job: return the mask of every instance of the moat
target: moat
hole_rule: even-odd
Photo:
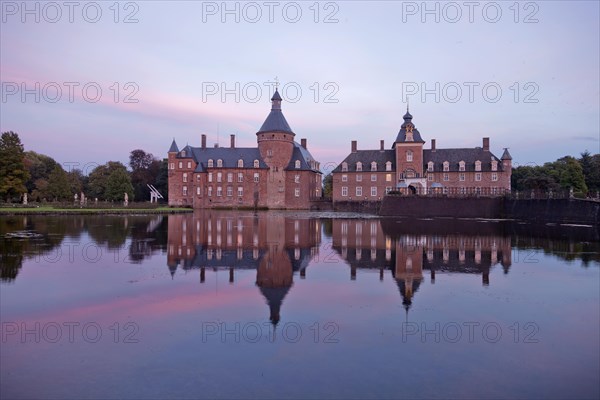
[[[173,215],[97,216],[0,216],[1,279],[0,284],[0,398],[564,398],[599,398],[600,392],[600,238],[598,225],[534,224],[517,221],[473,219],[387,218],[351,213],[210,211]]]

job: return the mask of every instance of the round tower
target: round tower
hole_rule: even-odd
[[[286,120],[282,112],[281,107],[282,98],[276,89],[271,101],[272,105],[271,111],[258,132],[257,137],[258,147],[262,158],[271,170],[278,170],[286,168],[292,156],[295,135]]]

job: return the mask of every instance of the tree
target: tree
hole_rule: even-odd
[[[129,199],[132,200],[133,198],[133,188],[130,177],[125,167],[113,170],[108,177],[106,189],[105,194],[105,199],[112,201],[120,201],[124,200],[124,194],[127,193]]]
[[[51,197],[56,201],[60,201],[69,200],[73,193],[71,192],[69,180],[67,174],[61,166],[57,164],[52,171],[48,179],[47,194]]]
[[[129,164],[132,170],[131,175],[131,179],[134,190],[134,196],[137,201],[149,200],[150,191],[147,185],[155,183],[161,167],[161,162],[154,158],[153,154],[147,153],[140,149],[135,149],[130,154],[130,160]]]
[[[144,151],[140,149],[135,150],[131,151],[129,159],[130,160],[129,165],[132,171],[141,170],[145,170],[149,168],[152,163],[155,159],[153,155]]]
[[[156,161],[156,164],[158,164],[158,171],[154,183],[155,188],[160,192],[164,199],[168,199],[168,159],[164,159],[161,161]]]
[[[552,176],[560,185],[564,189],[568,189],[572,188],[574,192],[578,192],[587,193],[587,187],[586,185],[582,167],[578,160],[570,156],[565,156],[552,163],[547,163],[543,165],[548,171],[548,175]]]
[[[123,170],[128,175],[126,168],[123,164],[119,162],[110,161],[107,163],[97,167],[89,174],[88,185],[89,197],[96,197],[100,199],[107,199],[107,190],[109,177],[115,170]],[[121,192],[120,199],[123,199],[123,192]],[[132,199],[132,193],[127,192],[130,194],[130,199]]]
[[[25,167],[24,162],[24,148],[17,133],[10,131],[2,133],[0,140],[0,196],[2,196],[8,201],[18,196],[19,197],[28,190],[24,184],[29,178],[29,173]]]
[[[26,183],[27,191],[32,192],[37,189],[35,182],[40,179],[47,181],[50,174],[53,170],[57,163],[54,159],[46,155],[37,153],[33,151],[26,151],[24,158],[24,164],[29,172],[30,176]]]
[[[84,191],[87,179],[83,174],[81,170],[77,169],[74,169],[67,173],[67,176],[69,183],[71,193],[78,194]]]
[[[600,190],[600,153],[592,156],[587,150],[581,153],[581,158],[578,160],[582,167],[584,178],[589,191],[595,192]]]
[[[333,193],[333,179],[332,174],[327,174],[323,180],[323,195],[328,198],[332,197]]]

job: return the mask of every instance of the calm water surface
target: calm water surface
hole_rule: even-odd
[[[508,221],[381,219],[357,215],[281,212],[259,213],[225,211],[166,216],[25,216],[0,218],[1,290],[0,398],[577,398],[600,397],[600,245],[598,228],[554,225],[537,226]]]

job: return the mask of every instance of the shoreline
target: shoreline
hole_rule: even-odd
[[[42,207],[13,207],[15,208],[4,207],[0,208],[0,217],[6,216],[29,215],[136,215],[159,214],[169,214],[192,213],[194,209],[188,208],[173,208],[169,207],[147,208],[60,208],[44,206]]]

